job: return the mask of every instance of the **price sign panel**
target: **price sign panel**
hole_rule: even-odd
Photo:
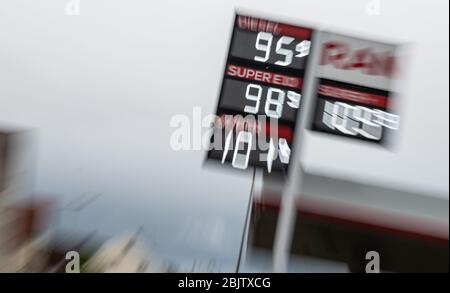
[[[319,63],[315,69],[315,76],[317,80],[317,86],[315,90],[316,102],[312,128],[314,130],[341,136],[379,143],[383,142],[386,133],[398,129],[401,117],[391,112],[392,97],[390,90],[390,85],[395,69],[395,46],[388,44],[370,41],[326,32],[320,32],[320,49]]]
[[[208,158],[216,160],[238,169],[246,169],[250,166],[266,168],[268,172],[286,171],[289,162],[298,110],[301,105],[303,78],[311,48],[311,41],[312,29],[241,15],[236,15],[234,27],[222,84],[216,115]]]

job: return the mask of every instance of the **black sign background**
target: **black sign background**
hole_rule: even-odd
[[[255,48],[258,31],[251,31],[242,29],[238,27],[238,21],[239,15],[236,15],[226,63],[218,105],[216,111],[216,115],[226,114],[246,116],[251,114],[244,112],[244,108],[248,101],[244,97],[246,87],[249,83],[261,85],[263,88],[263,93],[260,103],[259,111],[253,116],[264,114],[265,95],[269,87],[275,88],[286,91],[291,91],[301,94],[301,88],[294,89],[283,86],[265,83],[260,81],[241,79],[233,77],[227,76],[226,69],[228,65],[235,65],[264,71],[287,76],[303,78],[308,59],[308,55],[303,57],[293,57],[292,63],[287,66],[282,66],[274,63],[278,60],[284,60],[284,56],[278,55],[275,51],[275,44],[283,35],[283,31],[278,35],[274,33],[269,57],[266,62],[261,62],[254,60],[254,56],[261,56],[261,52]],[[286,95],[283,107],[282,114],[278,121],[278,126],[289,128],[292,134],[295,131],[296,119],[298,115],[298,109],[289,107],[287,104],[288,99]],[[250,154],[248,166],[267,168],[267,161],[261,161],[261,154],[266,154],[268,150],[261,150],[257,149],[250,152]],[[288,165],[282,163],[279,156],[272,162],[272,172],[287,172]],[[222,161],[223,151],[223,147],[221,150],[211,149],[208,153],[207,158],[219,161]],[[312,35],[313,30],[309,28],[299,27],[278,23],[281,26],[285,26],[291,32],[296,30],[308,32],[309,38],[305,40],[310,40]],[[284,45],[283,48],[290,49],[295,52],[295,46],[306,39],[294,37],[294,41],[288,45]],[[224,145],[225,139],[225,131],[221,129],[214,129],[213,133],[222,133],[222,142]],[[226,162],[231,162],[231,155],[235,145],[231,145],[229,153],[226,157]],[[237,134],[233,132],[233,142],[235,143]],[[292,140],[288,142],[292,154]],[[259,137],[254,137],[254,144],[258,141]],[[213,142],[214,135],[211,139],[211,144]],[[270,139],[264,136],[265,141]],[[260,21],[261,19],[252,18]]]

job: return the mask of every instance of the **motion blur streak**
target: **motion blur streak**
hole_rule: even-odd
[[[153,1],[99,0],[1,0],[0,13],[0,272],[270,272],[282,197],[288,182],[296,195],[287,272],[368,272],[368,256],[380,256],[372,271],[391,272],[448,272],[449,186],[449,40],[449,1],[433,0],[380,0],[380,6],[368,5],[374,1],[290,0],[190,0]],[[226,132],[230,127],[219,130],[224,148],[209,156],[211,115],[263,115],[279,120],[278,139],[259,141],[250,135]],[[253,123],[251,127],[265,134],[271,124],[268,118],[266,124]],[[259,142],[267,149],[258,154],[244,151],[250,144],[256,149]],[[183,130],[182,141],[174,133]],[[302,178],[292,178],[295,169]]]

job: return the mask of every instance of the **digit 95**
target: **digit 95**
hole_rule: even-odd
[[[280,56],[279,60],[275,61],[276,65],[284,66],[288,66],[293,62],[293,57],[300,58],[304,57],[310,54],[310,50],[311,42],[308,40],[304,40],[298,43],[295,47],[295,57],[293,51],[284,47],[287,46],[294,42],[295,38],[286,36],[282,36],[276,43],[275,48],[275,53]],[[271,53],[273,41],[273,34],[268,32],[259,32],[256,39],[255,48],[263,53],[263,56],[257,55],[254,58],[255,61],[263,62],[267,62],[269,60]]]

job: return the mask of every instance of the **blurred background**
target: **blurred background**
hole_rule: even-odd
[[[193,109],[199,106],[203,116],[215,112],[236,10],[327,30],[399,44],[401,76],[392,82],[392,90],[398,93],[396,108],[401,118],[401,127],[388,147],[358,142],[301,129],[300,158],[294,163],[302,168],[302,184],[298,188],[297,216],[289,272],[360,272],[365,251],[380,250],[383,271],[448,271],[449,174],[448,1],[375,1],[357,0],[245,1],[41,0],[0,0],[0,271],[64,271],[66,252],[74,250],[80,253],[82,269],[87,271],[162,272],[235,272],[242,244],[246,242],[239,271],[266,272],[272,271],[271,254],[283,180],[258,171],[255,179],[252,172],[204,167],[205,150],[175,151],[169,142],[175,129],[169,124],[174,115],[194,116]],[[254,194],[249,225],[244,232],[250,192]]]

